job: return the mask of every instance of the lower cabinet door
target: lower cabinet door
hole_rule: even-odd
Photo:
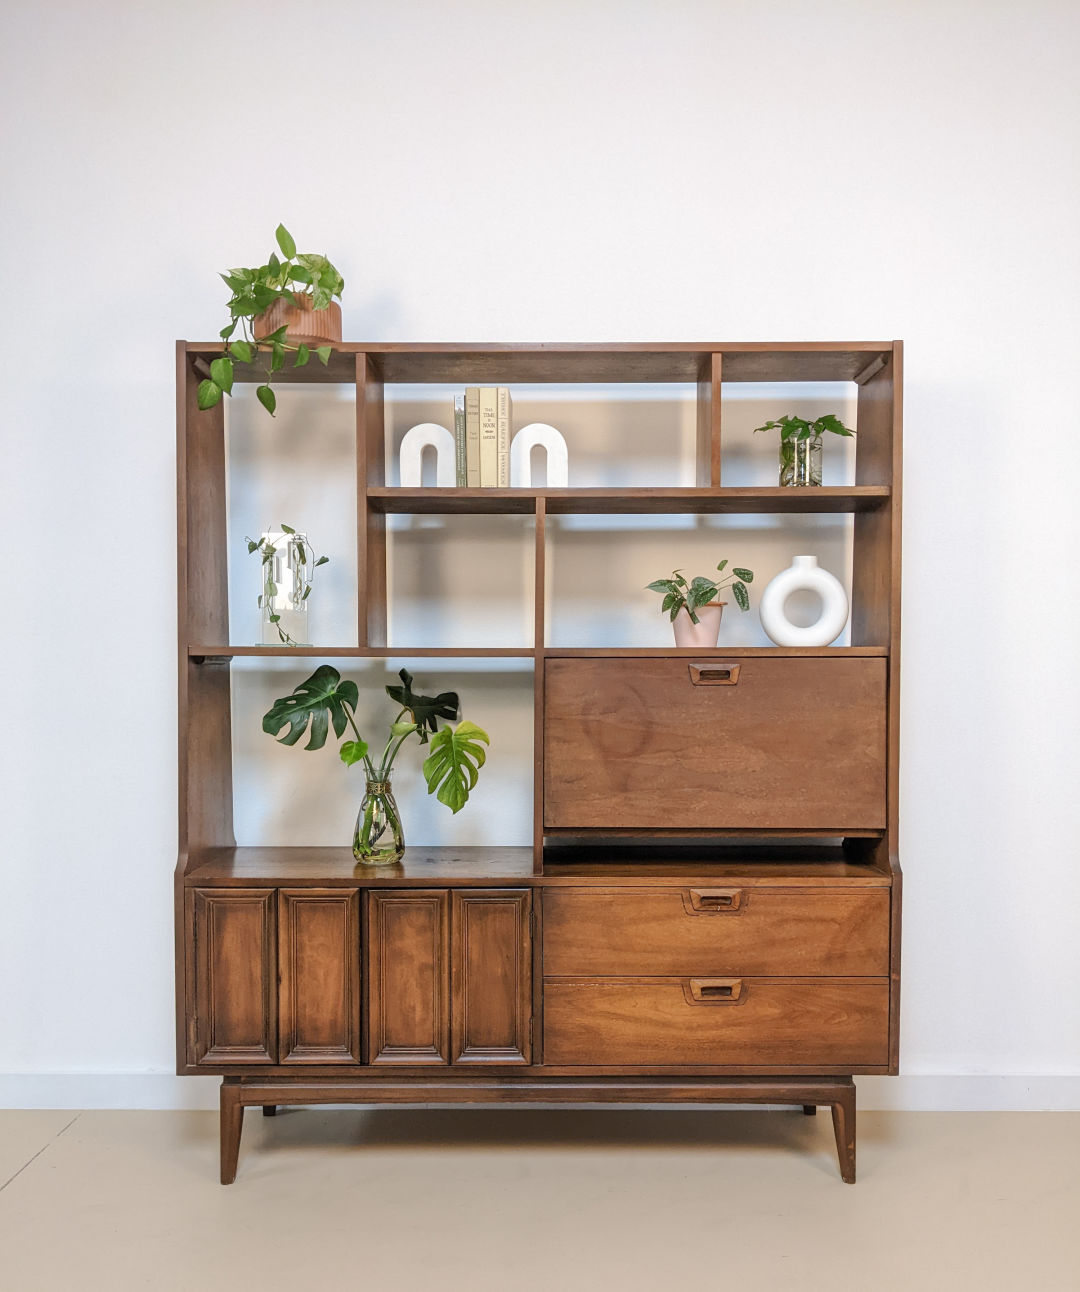
[[[367,941],[367,1025],[369,1062],[373,1064],[445,1064],[449,1062],[449,897],[448,891],[414,890],[371,890],[369,894]]]
[[[889,983],[887,978],[555,977],[544,979],[544,1060],[553,1065],[717,1066],[848,1069],[889,1063]]]
[[[526,889],[514,890],[455,890],[452,894],[452,1061],[456,1064],[528,1064],[531,1059],[531,944],[530,931],[531,893]]]
[[[274,1063],[277,1049],[274,904],[275,892],[271,889],[195,889],[194,894],[194,932],[195,1062],[206,1065]]]
[[[280,1062],[284,1064],[360,1063],[361,1057],[360,948],[359,892],[339,889],[297,889],[278,892],[279,1030]]]

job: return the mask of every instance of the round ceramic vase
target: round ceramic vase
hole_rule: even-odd
[[[761,597],[759,611],[762,627],[775,644],[786,647],[813,647],[830,645],[843,630],[848,618],[848,601],[843,586],[832,574],[818,566],[816,556],[798,554],[790,567],[779,574],[767,585]],[[797,626],[787,617],[785,606],[789,596],[799,590],[809,590],[818,593],[822,602],[822,610],[817,622],[807,626]]]

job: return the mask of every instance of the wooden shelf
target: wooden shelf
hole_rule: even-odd
[[[809,647],[784,647],[718,646],[714,648],[680,648],[672,646],[642,647],[583,647],[563,646],[496,648],[472,647],[383,646],[353,647],[310,646],[300,647],[246,646],[195,644],[187,647],[188,656],[196,660],[239,658],[372,658],[523,659],[576,657],[659,658],[718,658],[763,656],[772,658],[829,657],[888,657],[888,648],[881,646]]]
[[[743,844],[680,849],[664,844],[615,848],[558,846],[545,856],[545,873],[534,876],[532,847],[409,847],[401,865],[375,867],[358,864],[347,847],[227,847],[198,850],[190,856],[184,884],[244,887],[255,884],[308,886],[421,887],[444,886],[479,887],[509,880],[529,887],[579,883],[585,876],[616,884],[660,886],[709,878],[712,882],[735,881],[747,886],[822,885],[888,887],[891,876],[870,864],[851,864],[838,846],[802,845],[797,848]]]
[[[188,646],[188,656],[196,659],[245,657],[262,658],[422,658],[519,658],[532,659],[536,653],[532,647],[441,647],[415,646],[375,646],[355,647],[311,646],[294,647],[276,646],[194,644]]]
[[[506,489],[422,488],[370,487],[366,494],[372,512],[389,514],[532,514],[541,499],[548,514],[666,514],[775,513],[792,514],[864,512],[887,506],[891,490],[882,484],[846,487],[760,488]]]
[[[707,378],[713,354],[722,354],[724,381],[759,382],[858,381],[892,352],[892,342],[784,343],[752,343],[482,344],[336,342],[328,367],[313,359],[301,370],[288,365],[274,376],[275,383],[353,382],[356,354],[368,355],[374,377],[385,382],[459,384],[558,383],[694,383]],[[206,363],[223,350],[220,342],[187,343],[187,352]],[[265,380],[262,364],[236,365],[235,381],[242,383]]]

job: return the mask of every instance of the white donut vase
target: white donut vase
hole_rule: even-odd
[[[842,584],[832,574],[818,566],[816,556],[799,555],[794,558],[793,564],[770,581],[761,597],[759,611],[762,627],[775,644],[787,647],[809,647],[830,645],[843,630],[848,618],[848,600]],[[816,622],[807,626],[797,626],[788,619],[784,605],[791,594],[801,590],[817,592],[822,602],[822,611]]]

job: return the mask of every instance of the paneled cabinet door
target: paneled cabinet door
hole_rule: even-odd
[[[280,1059],[282,1064],[360,1063],[360,961],[359,892],[339,889],[280,890],[278,901],[279,1015]]]
[[[531,948],[530,929],[531,895],[528,889],[514,890],[456,890],[452,892],[451,1055],[454,1064],[528,1064],[531,1059]]]
[[[274,889],[195,889],[194,894],[194,938],[195,1062],[206,1065],[274,1063],[276,1056],[276,1013]]]
[[[367,941],[367,1020],[370,1064],[447,1064],[449,1060],[449,893],[435,890],[372,890],[369,895]]]

